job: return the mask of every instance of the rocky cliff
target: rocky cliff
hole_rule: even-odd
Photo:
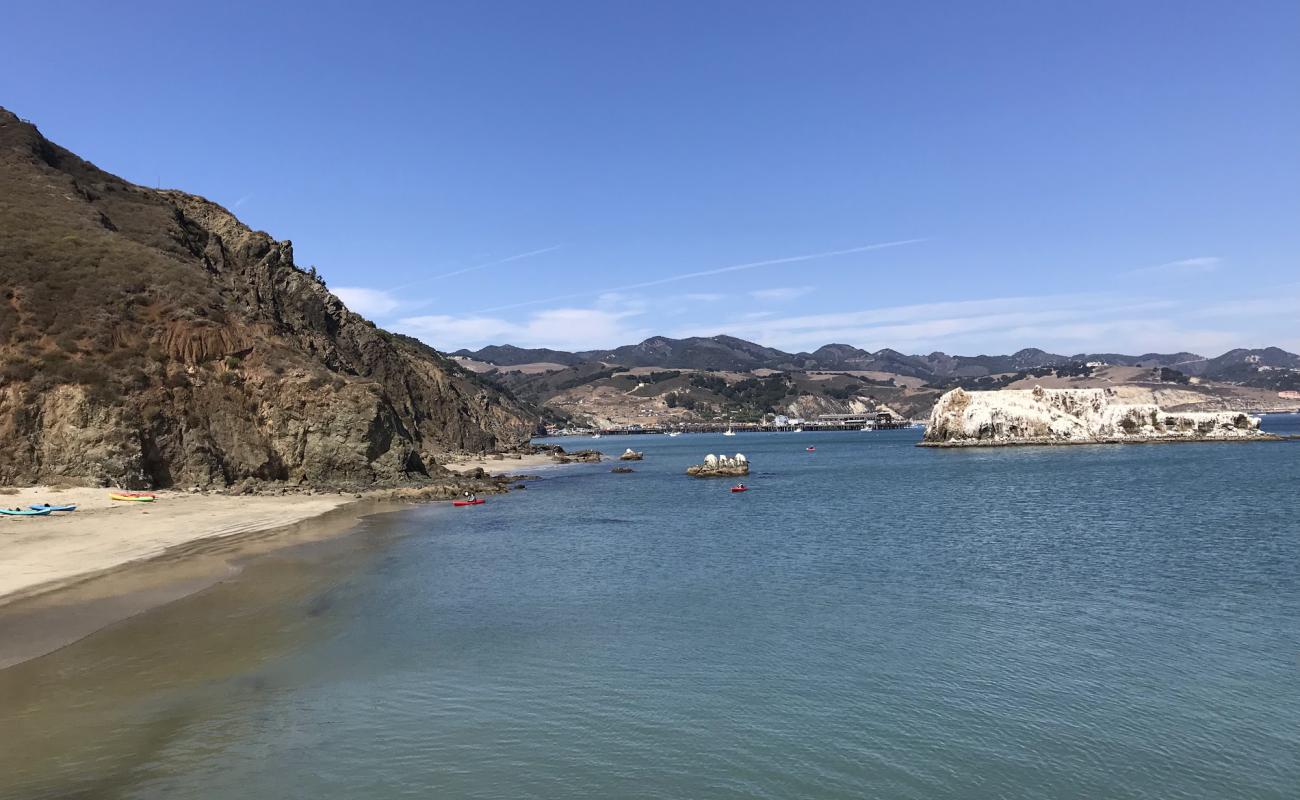
[[[973,393],[958,388],[943,395],[934,406],[922,443],[931,446],[946,446],[1221,440],[1272,438],[1259,430],[1260,419],[1240,412],[1167,412],[1154,405],[1121,403],[1112,389],[1045,389],[1037,386],[1031,390],[1007,390]]]
[[[71,481],[130,486],[227,485],[250,477],[308,485],[360,485],[417,479],[442,471],[436,464],[448,454],[510,447],[528,439],[537,422],[529,411],[418,341],[387,333],[345,308],[314,273],[294,265],[292,244],[246,227],[223,207],[189,194],[144,188],[115,177],[46,140],[35,127],[0,108],[0,483]]]

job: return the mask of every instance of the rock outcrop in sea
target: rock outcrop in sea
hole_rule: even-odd
[[[558,463],[562,464],[579,463],[597,463],[601,461],[603,456],[599,451],[591,450],[582,450],[569,453],[564,452],[560,452],[553,455],[553,459]]]
[[[1277,438],[1259,430],[1260,419],[1241,412],[1167,412],[1152,404],[1129,404],[1118,402],[1114,389],[1047,389],[1035,386],[1032,390],[1007,390],[972,393],[959,388],[944,394],[935,405],[921,445],[942,447],[1035,444],[1071,444],[1182,441],[1230,441]]]
[[[643,459],[644,453],[639,451],[635,451],[628,447],[619,457],[620,460],[629,461],[638,461]]]
[[[705,478],[714,477],[740,477],[749,475],[749,464],[747,458],[742,454],[738,453],[734,457],[722,456],[711,454],[707,455],[703,464],[695,465],[688,467],[687,474],[693,477]]]

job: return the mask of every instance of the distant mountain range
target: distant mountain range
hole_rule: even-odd
[[[1300,369],[1300,356],[1274,347],[1259,349],[1235,349],[1214,358],[1188,352],[1130,355],[1114,353],[1082,353],[1067,356],[1029,347],[1008,355],[955,356],[936,351],[927,355],[907,355],[888,348],[872,352],[845,344],[827,344],[811,352],[790,353],[730,336],[675,338],[658,336],[610,350],[566,351],[521,348],[510,345],[491,346],[475,351],[463,349],[452,354],[504,367],[543,362],[571,366],[596,363],[634,367],[655,367],[681,369],[744,371],[764,368],[787,371],[828,370],[870,370],[926,379],[963,378],[1088,362],[1101,362],[1122,366],[1167,367],[1192,376],[1240,382],[1257,378],[1261,371]]]

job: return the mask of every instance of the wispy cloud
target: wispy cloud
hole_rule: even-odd
[[[1242,329],[1243,316],[1234,317],[1226,312],[1211,322],[1202,308],[1180,302],[1107,293],[1016,296],[889,306],[832,313],[781,316],[769,310],[751,311],[724,319],[703,320],[687,325],[669,326],[657,302],[633,295],[606,292],[589,307],[563,307],[536,311],[519,320],[490,314],[409,316],[398,321],[395,329],[420,337],[437,348],[452,349],[507,342],[523,346],[545,346],[563,349],[593,349],[635,342],[656,334],[678,337],[727,334],[792,351],[812,349],[829,342],[844,342],[869,349],[889,347],[906,352],[944,351],[965,354],[1008,352],[1031,346],[1066,354],[1085,352],[1140,352],[1189,350],[1212,354],[1259,340],[1267,328]],[[1280,310],[1247,298],[1234,310]],[[1295,344],[1284,336],[1265,336],[1272,344]]]
[[[400,302],[386,291],[360,287],[335,287],[330,290],[345,303],[349,309],[366,317],[381,317],[394,311],[400,306]]]
[[[926,241],[923,239],[908,239],[860,246],[852,248],[751,262],[712,269],[674,275],[612,288],[580,292],[481,309],[477,313],[483,314],[570,300],[610,292],[621,292],[648,288],[676,282],[765,267],[810,261],[907,245]]]
[[[755,290],[748,293],[751,298],[761,301],[789,301],[809,294],[816,289],[812,286],[801,286],[797,287],[777,287]]]
[[[254,194],[250,193],[239,197],[233,204],[233,208],[239,209],[244,203],[253,198]]]
[[[594,308],[557,308],[538,311],[519,323],[492,316],[476,315],[457,317],[446,315],[428,315],[405,318],[398,321],[396,330],[419,338],[433,346],[447,350],[506,342],[526,347],[543,347],[576,350],[616,345],[632,341],[639,341],[652,335],[648,329],[629,324],[629,320],[642,314],[641,310],[617,310]]]
[[[1202,256],[1164,263],[1132,270],[1125,274],[1134,275],[1191,275],[1202,274],[1216,271],[1222,263],[1222,258],[1210,256]]]
[[[397,291],[406,289],[411,287],[462,275],[491,267],[525,259],[551,252],[559,249],[563,246],[558,244],[552,246],[533,250],[482,263],[440,274],[418,279],[392,288],[388,291]]]
[[[1268,293],[1265,297],[1231,299],[1213,302],[1199,309],[1198,313],[1203,316],[1220,317],[1246,316],[1253,317],[1265,317],[1282,316],[1293,318],[1300,307],[1300,282],[1261,288]]]
[[[1107,294],[1076,294],[1033,297],[1012,297],[894,306],[846,312],[780,317],[741,317],[719,324],[699,325],[675,331],[674,335],[682,336],[724,333],[778,347],[800,349],[816,347],[829,342],[845,342],[868,348],[889,347],[922,350],[944,348],[966,353],[983,343],[998,342],[1012,350],[1046,341],[1083,343],[1082,328],[1077,336],[1063,337],[1066,326],[1092,322],[1150,318],[1177,305],[1166,300],[1135,301]]]

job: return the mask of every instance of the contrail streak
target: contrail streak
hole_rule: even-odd
[[[925,241],[924,239],[908,239],[861,246],[852,248],[759,261],[676,275],[654,280],[605,289],[581,292],[482,309],[473,313],[479,314],[495,312],[589,296],[651,287],[679,281],[769,266],[814,260],[900,246]]]
[[[424,278],[389,289],[388,291],[398,291],[420,284],[452,277],[494,266],[503,264],[558,250],[562,245],[557,245],[552,246],[514,255],[504,258],[472,266],[435,276]]]

